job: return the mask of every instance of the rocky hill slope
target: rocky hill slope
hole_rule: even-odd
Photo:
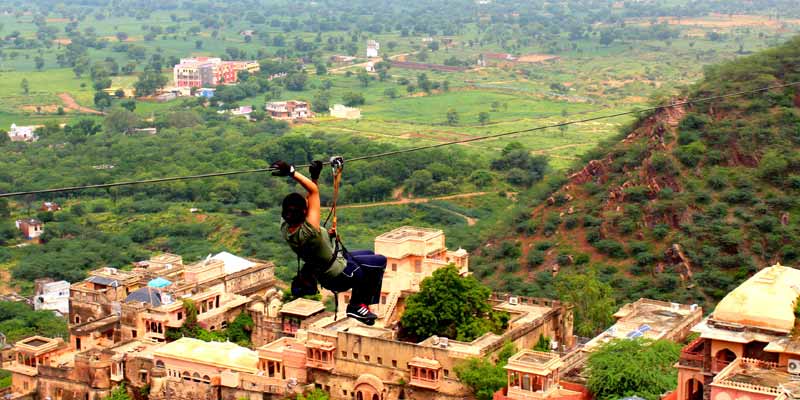
[[[777,262],[794,266],[800,257],[800,132],[800,86],[666,110],[641,117],[623,139],[593,153],[597,156],[570,175],[544,202],[527,205],[529,218],[516,219],[517,232],[490,240],[482,252],[482,260],[496,268],[476,272],[499,288],[534,295],[552,295],[552,274],[592,271],[614,288],[618,300],[645,297],[710,305],[719,299],[736,284],[759,269]],[[800,81],[800,38],[796,38],[779,47],[707,69],[704,80],[686,92],[687,98],[698,98]]]

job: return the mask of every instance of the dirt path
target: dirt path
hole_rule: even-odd
[[[438,206],[434,205],[430,205],[430,207],[433,207],[445,212],[455,215],[462,218],[467,222],[468,226],[473,226],[477,223],[478,219],[470,217],[461,213],[451,210]]]
[[[381,58],[378,58],[362,63],[347,65],[335,68],[329,70],[329,73],[336,73],[345,72],[349,69],[356,67],[358,68],[362,68],[366,67],[368,63],[372,62],[377,63],[384,60]],[[414,53],[401,53],[403,54],[398,54],[389,56],[390,61],[395,59],[413,54]]]
[[[482,196],[489,194],[496,194],[496,192],[473,192],[469,193],[464,193],[460,194],[436,197],[410,198],[403,198],[398,200],[359,204],[340,205],[338,209],[355,208],[364,208],[395,205],[414,204],[426,203],[437,200],[448,200],[464,198],[468,198]]]
[[[68,93],[59,93],[58,96],[64,104],[66,109],[88,114],[100,115],[104,115],[104,113],[87,107],[80,106],[72,96]]]

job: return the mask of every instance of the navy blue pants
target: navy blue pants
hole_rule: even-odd
[[[364,304],[369,305],[379,303],[382,285],[382,279],[387,263],[386,257],[376,254],[372,251],[368,250],[360,250],[345,253],[345,258],[347,265],[340,275],[334,278],[326,279],[321,285],[329,290],[337,292],[342,292],[352,289],[352,294],[350,303],[356,305]]]

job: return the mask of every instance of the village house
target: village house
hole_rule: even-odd
[[[38,140],[38,136],[35,134],[36,126],[17,126],[16,124],[12,124],[7,134],[9,138],[12,142],[34,142]]]
[[[352,107],[348,107],[341,104],[334,104],[330,109],[330,115],[337,118],[348,119],[361,119],[361,110],[357,108]]]
[[[43,202],[41,208],[40,206],[40,211],[48,212],[52,212],[59,211],[63,208],[57,203],[53,202]]]
[[[313,117],[313,114],[311,113],[309,103],[304,101],[290,100],[289,101],[267,102],[265,109],[268,115],[274,119],[285,120],[292,120],[305,119]]]
[[[778,264],[761,270],[725,296],[710,315],[691,329],[700,336],[684,347],[678,363],[678,385],[675,396],[676,400],[785,399],[800,398],[800,341],[797,337],[795,308],[800,294],[800,270]]]
[[[16,228],[21,231],[24,237],[29,240],[37,239],[39,237],[44,233],[44,224],[37,219],[31,218],[26,219],[22,219],[15,222]]]
[[[254,61],[224,61],[220,58],[206,57],[180,59],[180,63],[175,65],[173,69],[173,77],[175,86],[180,87],[195,87],[200,88],[225,84],[236,83],[238,80],[238,72],[245,71],[252,73],[256,73],[260,71],[260,65]]]
[[[369,58],[375,58],[379,56],[380,44],[378,41],[374,40],[368,40],[367,42],[367,46],[366,57]]]
[[[50,310],[59,312],[61,315],[66,316],[69,314],[69,304],[70,284],[66,281],[54,281],[48,278],[44,278],[35,280],[33,304],[35,310]]]

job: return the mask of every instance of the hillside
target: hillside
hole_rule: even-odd
[[[498,288],[533,295],[554,295],[553,274],[593,271],[614,289],[616,301],[641,297],[712,305],[746,277],[775,262],[794,266],[800,256],[800,204],[797,200],[800,184],[800,90],[796,87],[742,97],[724,99],[689,107],[669,109],[643,116],[617,141],[595,150],[588,161],[581,164],[539,202],[528,202],[513,220],[518,232],[496,236],[485,245],[480,258],[490,268],[475,272]],[[800,80],[800,38],[796,38],[779,47],[706,69],[704,79],[683,94],[688,98],[706,97]]]

